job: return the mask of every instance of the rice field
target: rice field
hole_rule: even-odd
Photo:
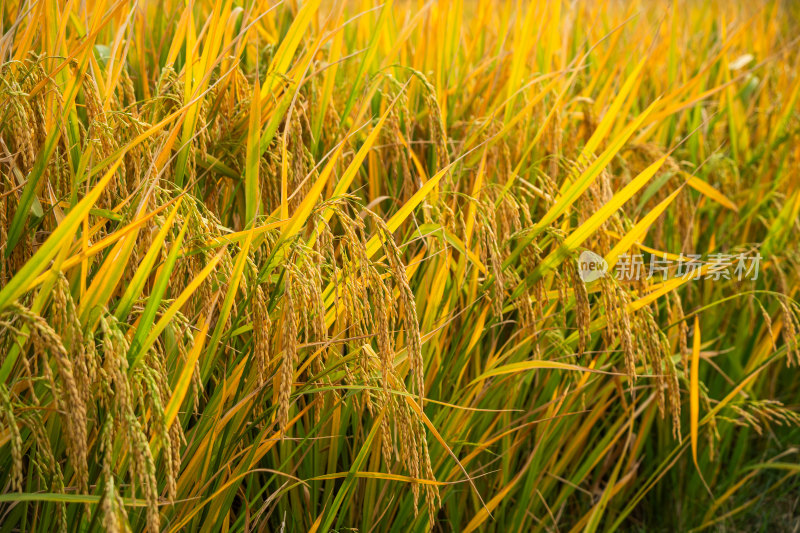
[[[800,531],[800,248],[800,8],[791,2],[773,1],[262,0],[5,0],[0,7],[0,531],[407,532]]]

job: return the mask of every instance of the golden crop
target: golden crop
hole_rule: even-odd
[[[800,515],[798,500],[800,278],[800,81],[798,8],[789,2],[397,0],[186,0],[5,0],[0,15],[0,531],[435,531],[791,530]]]

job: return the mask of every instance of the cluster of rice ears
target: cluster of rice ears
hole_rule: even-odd
[[[5,0],[0,8],[0,531],[607,531],[622,527],[733,528],[765,507],[778,528],[783,495],[798,489],[800,282],[800,64],[797,9],[790,2],[688,1],[583,2],[234,0],[142,1]],[[627,254],[671,258],[674,268],[649,278],[581,280],[576,256],[588,248],[613,267]],[[761,254],[758,279],[676,276],[680,254],[699,254],[702,275],[712,271],[712,254]]]

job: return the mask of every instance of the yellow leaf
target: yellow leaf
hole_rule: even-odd
[[[666,208],[682,190],[682,186],[661,202],[641,219],[614,247],[605,257],[608,267],[611,268],[615,265],[619,256],[627,252],[632,245],[640,241],[644,236],[652,224],[663,212]]]
[[[698,425],[699,415],[699,378],[698,374],[699,370],[700,348],[701,344],[699,320],[695,315],[693,345],[690,376],[690,425],[692,454],[695,467],[699,470],[697,459]]]
[[[706,182],[696,177],[684,172],[683,173],[687,179],[688,185],[702,194],[715,201],[721,205],[738,213],[738,208],[734,202]]]

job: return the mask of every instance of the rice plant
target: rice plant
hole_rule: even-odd
[[[287,0],[5,0],[0,8],[0,532],[27,531],[747,531],[796,531],[799,518],[800,334],[800,177],[800,10],[790,2],[703,1]]]

